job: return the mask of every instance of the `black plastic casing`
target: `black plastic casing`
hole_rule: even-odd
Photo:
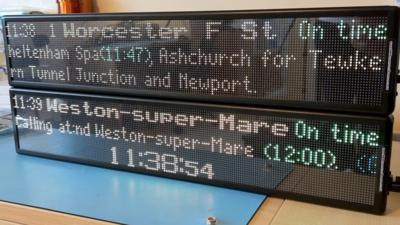
[[[138,13],[96,14],[45,15],[13,16],[5,16],[3,20],[3,32],[6,32],[5,28],[8,22],[17,22],[80,21],[113,20],[154,20],[205,19],[209,20],[216,19],[272,18],[287,17],[352,16],[387,16],[389,21],[387,33],[388,35],[388,47],[385,55],[388,55],[391,50],[390,66],[386,66],[385,70],[391,69],[385,79],[385,85],[389,89],[383,93],[382,104],[379,106],[335,104],[316,102],[294,101],[259,99],[251,99],[244,97],[233,97],[213,96],[194,93],[181,93],[156,90],[143,90],[123,88],[104,87],[100,87],[84,85],[54,83],[13,80],[9,77],[9,85],[16,87],[49,90],[67,91],[89,93],[111,94],[122,96],[132,96],[149,97],[163,99],[183,100],[203,102],[228,103],[238,105],[246,105],[290,109],[296,109],[318,111],[343,112],[350,112],[379,115],[390,115],[394,110],[396,94],[398,65],[399,13],[398,8],[393,6],[377,6],[375,7],[329,8],[277,10],[226,11],[190,12],[172,12]],[[10,59],[7,57],[7,67],[10,68]],[[4,42],[7,46],[8,40],[4,34]],[[393,47],[389,49],[390,41]],[[6,55],[8,55],[6,46]]]
[[[357,122],[378,124],[382,127],[381,132],[385,149],[383,161],[378,161],[377,168],[381,168],[375,186],[370,188],[375,190],[375,200],[373,205],[355,203],[307,195],[284,191],[265,189],[265,190],[244,184],[221,182],[223,181],[213,181],[203,178],[197,178],[176,174],[163,173],[141,169],[124,167],[107,163],[101,163],[97,161],[76,159],[58,155],[42,153],[43,152],[26,149],[21,149],[19,142],[19,135],[15,120],[16,109],[12,108],[15,144],[18,153],[84,164],[134,172],[189,181],[223,187],[237,189],[264,194],[270,196],[297,200],[348,209],[376,214],[383,214],[386,208],[387,198],[389,191],[391,146],[392,142],[393,118],[391,117],[363,116],[347,114],[318,113],[314,112],[269,109],[234,106],[233,105],[223,106],[216,104],[196,103],[180,101],[169,101],[139,98],[132,98],[111,96],[71,93],[43,91],[11,88],[10,93],[11,98],[16,94],[33,95],[47,97],[57,97],[61,98],[66,97],[73,99],[102,100],[110,100],[116,103],[127,103],[134,104],[138,102],[143,102],[155,104],[172,104],[184,108],[187,106],[193,106],[213,108],[223,108],[233,113],[251,110],[256,114],[261,115],[263,114],[280,116],[289,115],[297,115],[305,119],[333,119],[336,121]]]

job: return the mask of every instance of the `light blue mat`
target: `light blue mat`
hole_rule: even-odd
[[[9,134],[0,136],[0,200],[32,206],[119,223],[139,225],[205,225],[207,216],[214,216],[219,220],[218,225],[246,225],[266,196],[257,194],[175,180],[82,165],[16,154],[13,137]]]

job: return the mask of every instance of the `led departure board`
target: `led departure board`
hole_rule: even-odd
[[[389,115],[394,106],[397,53],[398,19],[395,7],[369,7],[317,10],[168,13],[48,16],[11,16],[4,19],[6,51],[11,85],[19,87],[41,88],[62,90],[153,97],[297,108],[363,112]]]
[[[391,142],[392,122],[390,118],[310,113],[297,111],[270,110],[257,108],[143,99],[14,89],[11,94],[16,137],[17,152],[83,163],[180,179],[310,201],[378,213],[383,213],[386,204],[387,181]]]

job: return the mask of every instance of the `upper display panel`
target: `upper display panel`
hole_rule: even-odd
[[[25,16],[5,17],[4,24],[10,80],[12,86],[24,87],[167,98],[291,108],[369,113],[374,114],[390,114],[394,108],[397,62],[398,19],[395,7],[375,7],[371,8],[349,8],[316,10],[213,12],[127,14],[48,16]]]

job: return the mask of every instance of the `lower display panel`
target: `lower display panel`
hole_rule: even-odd
[[[22,153],[105,167],[125,170],[233,188],[357,210],[378,213],[384,212],[386,204],[387,184],[391,148],[392,120],[388,118],[315,113],[193,103],[65,93],[12,89],[11,94],[17,151]]]

